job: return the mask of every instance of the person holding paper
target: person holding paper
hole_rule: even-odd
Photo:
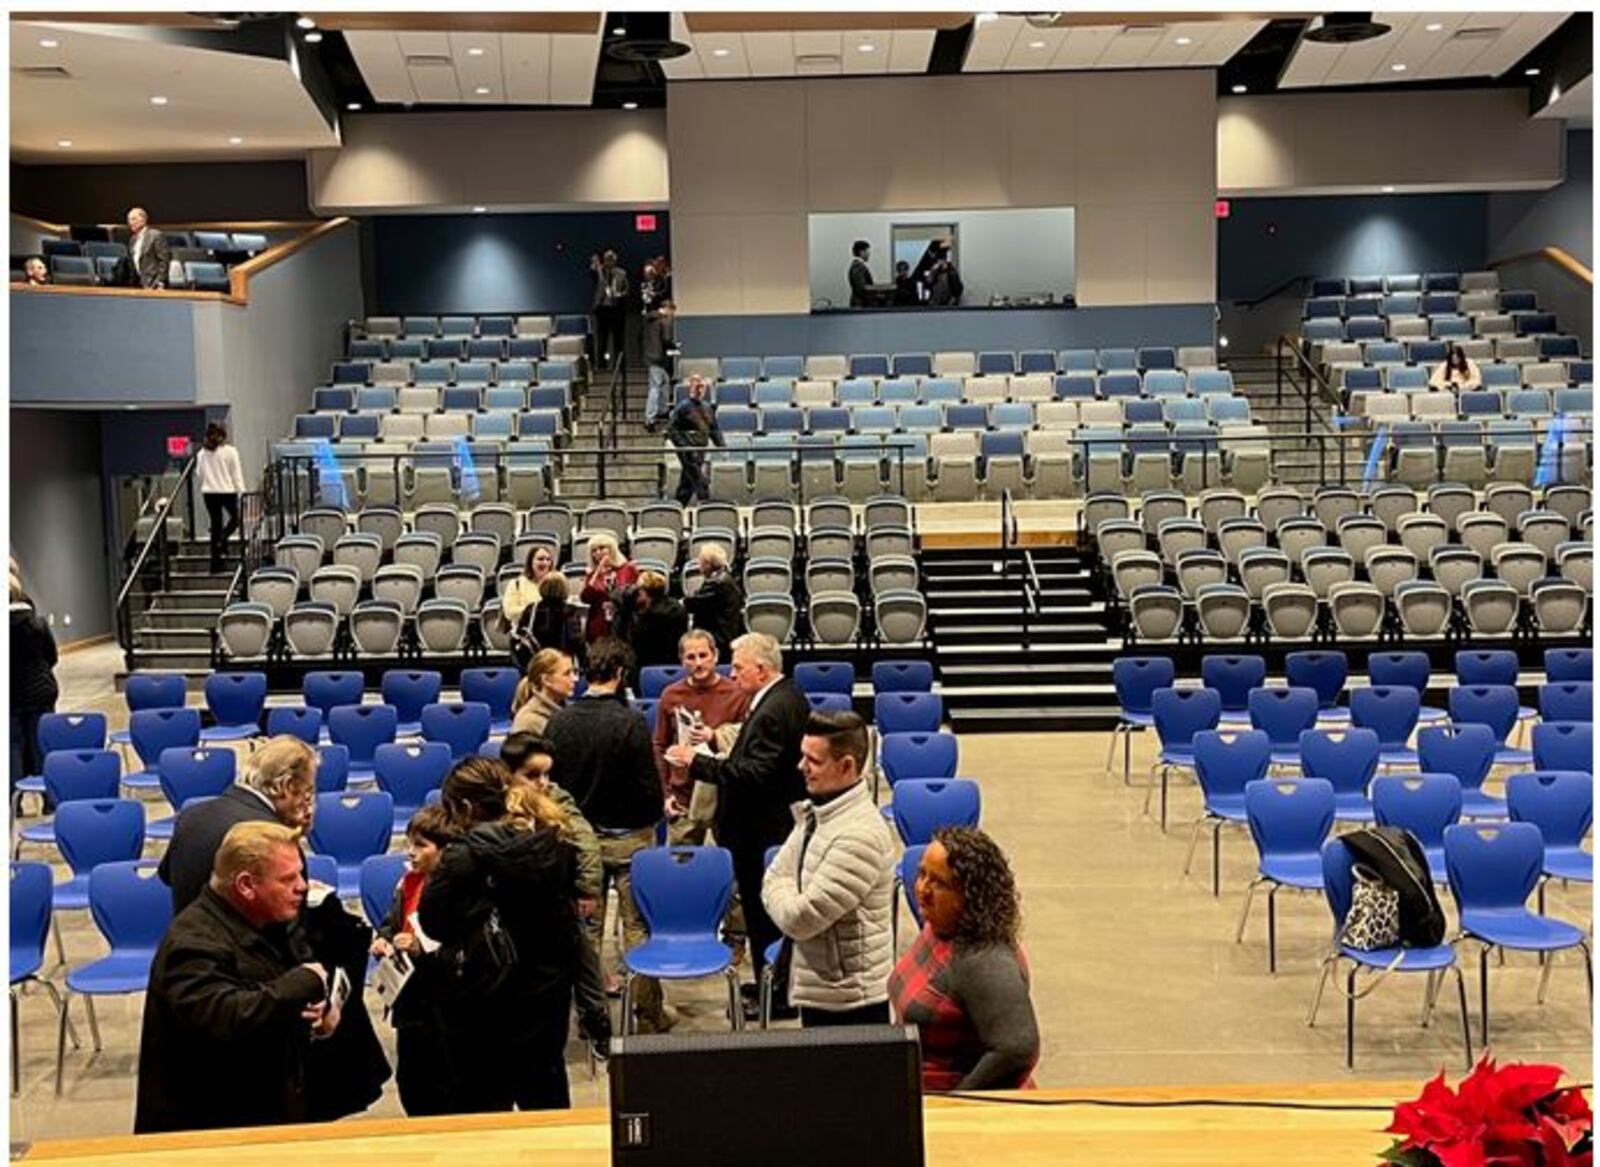
[[[687,675],[665,687],[660,696],[652,740],[669,822],[669,841],[674,845],[704,845],[712,814],[690,815],[694,784],[686,767],[668,764],[665,754],[670,746],[682,744],[712,752],[715,731],[724,726],[738,727],[747,714],[751,697],[732,680],[717,671],[719,656],[716,638],[706,629],[693,629],[679,638],[678,658]]]

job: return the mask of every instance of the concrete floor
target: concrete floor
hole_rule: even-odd
[[[1259,896],[1244,944],[1232,941],[1244,887],[1253,871],[1253,849],[1241,832],[1223,835],[1222,897],[1210,894],[1207,844],[1203,840],[1191,878],[1181,876],[1188,831],[1200,801],[1193,785],[1175,785],[1169,835],[1141,813],[1143,791],[1102,770],[1108,742],[1104,734],[974,736],[963,740],[961,772],[983,783],[984,823],[1009,854],[1024,894],[1024,933],[1044,1043],[1037,1079],[1041,1087],[1329,1082],[1345,1080],[1343,1000],[1330,990],[1316,1029],[1304,1020],[1332,922],[1321,900],[1287,894],[1279,897],[1279,973],[1267,973],[1265,904]],[[131,1128],[139,998],[100,1004],[104,1053],[68,1052],[65,1094],[53,1096],[54,1015],[44,994],[33,991],[21,1001],[21,1095],[10,1104],[13,1140],[123,1133]],[[1494,1052],[1500,1058],[1558,1062],[1578,1081],[1592,1074],[1592,1028],[1581,966],[1572,954],[1560,955],[1545,1006],[1535,1004],[1538,965],[1516,954],[1491,970]],[[1444,1067],[1453,1077],[1463,1069],[1454,986],[1447,985],[1431,1028],[1420,1029],[1421,978],[1392,976],[1358,1006],[1357,1077],[1422,1081]],[[63,658],[63,707],[103,709],[116,725],[126,719],[110,681],[119,657],[103,647]],[[718,1029],[725,1025],[715,981],[667,990],[688,1029]],[[1589,887],[1551,888],[1550,913],[1588,928],[1594,916]],[[63,919],[69,960],[80,963],[105,950],[91,923],[82,917]],[[575,1105],[604,1105],[604,1079],[592,1081],[576,1043],[569,1056]],[[1476,950],[1464,949],[1475,1046],[1478,1041]],[[372,1115],[400,1114],[392,1084]],[[1133,752],[1135,783],[1152,756],[1141,742]],[[87,1043],[80,1004],[73,1014]]]

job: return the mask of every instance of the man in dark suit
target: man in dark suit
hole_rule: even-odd
[[[670,765],[687,767],[692,780],[718,786],[718,805],[714,825],[716,842],[731,852],[744,917],[755,976],[759,985],[767,947],[781,936],[765,909],[761,896],[766,848],[783,844],[794,824],[791,805],[807,797],[799,766],[801,743],[811,710],[801,690],[782,674],[782,650],[773,638],[763,633],[749,633],[734,640],[732,659],[735,683],[751,697],[751,707],[731,751],[723,759],[698,753],[689,745],[674,745],[665,752]],[[775,1001],[774,1014],[787,1013],[787,1005]],[[779,999],[785,993],[780,978]]]
[[[850,306],[856,308],[873,306],[878,302],[871,271],[868,262],[870,258],[870,243],[865,240],[856,240],[852,246],[852,259],[848,272],[848,280],[851,291]]]
[[[129,245],[129,259],[138,285],[148,289],[164,289],[167,284],[171,259],[171,248],[163,232],[148,225],[148,213],[141,207],[134,207],[127,213],[127,223],[130,234]]]

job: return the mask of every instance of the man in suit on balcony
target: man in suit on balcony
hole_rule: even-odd
[[[171,248],[163,232],[149,225],[147,212],[141,207],[134,207],[127,213],[127,224],[130,232],[129,255],[137,285],[149,289],[164,289],[168,282],[171,257]]]

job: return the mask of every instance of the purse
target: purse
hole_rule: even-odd
[[[1398,946],[1401,942],[1399,892],[1388,884],[1371,868],[1364,864],[1355,864],[1352,870],[1354,881],[1351,907],[1340,936],[1340,943],[1366,952]]]

